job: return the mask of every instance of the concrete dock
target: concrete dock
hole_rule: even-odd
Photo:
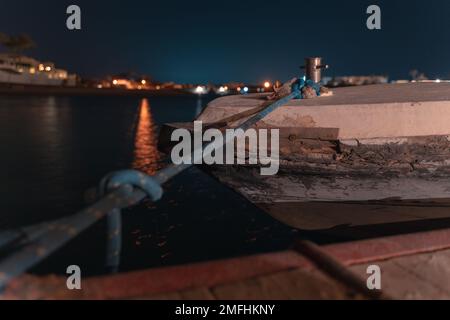
[[[294,100],[275,111],[262,121],[261,125],[280,128],[287,127],[317,128],[326,129],[338,129],[338,134],[335,138],[339,140],[358,139],[394,138],[441,135],[450,135],[450,129],[450,102],[450,83],[409,83],[403,84],[369,85],[370,86],[335,88],[333,96],[312,99]],[[234,115],[262,105],[266,102],[264,93],[246,95],[230,96],[217,99],[211,102],[198,119],[206,123],[213,123]]]
[[[408,83],[336,88],[332,96],[309,99],[292,100],[269,115],[257,124],[255,128],[268,128],[279,129],[280,170],[276,175],[265,177],[260,175],[257,166],[215,166],[206,168],[212,175],[278,220],[301,230],[323,230],[345,226],[353,227],[381,225],[448,218],[450,159],[450,83]],[[265,94],[222,97],[212,101],[198,118],[205,123],[216,124],[228,119],[226,127],[233,127],[244,121],[249,113],[265,105],[267,98]]]

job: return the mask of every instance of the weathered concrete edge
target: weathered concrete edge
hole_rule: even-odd
[[[294,127],[317,128],[339,128],[338,140],[366,139],[390,139],[411,137],[440,136],[450,135],[450,125],[447,120],[450,116],[450,101],[424,101],[419,103],[412,102],[360,104],[313,106],[299,106],[287,104],[264,119],[263,123],[273,128]],[[235,114],[252,108],[251,106],[235,107],[217,106],[211,109],[206,108],[198,119],[206,123],[215,122]]]

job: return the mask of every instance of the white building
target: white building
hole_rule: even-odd
[[[76,75],[70,74],[65,70],[55,68],[54,64],[50,62],[41,62],[29,57],[9,54],[0,54],[0,83],[12,84],[33,85],[56,86],[76,86]]]

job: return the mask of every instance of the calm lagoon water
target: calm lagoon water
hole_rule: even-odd
[[[192,121],[212,97],[154,97],[146,99],[126,97],[25,97],[0,96],[0,113],[1,177],[0,192],[1,196],[0,229],[23,226],[72,214],[84,207],[84,194],[86,190],[97,185],[101,178],[111,171],[127,168],[135,168],[151,174],[163,166],[165,156],[157,151],[157,134],[159,125],[169,122]],[[208,260],[283,249],[290,245],[296,232],[274,220],[228,189],[194,167],[166,185],[164,198],[158,204],[147,201],[124,212],[122,271]],[[104,220],[91,228],[35,269],[35,273],[64,273],[67,266],[71,264],[80,265],[85,275],[104,274],[105,237],[106,237]]]

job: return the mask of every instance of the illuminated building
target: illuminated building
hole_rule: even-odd
[[[7,54],[0,54],[0,83],[31,85],[60,86],[76,86],[76,75],[70,74],[65,70],[56,68],[52,62],[41,62],[26,56],[18,56]]]

